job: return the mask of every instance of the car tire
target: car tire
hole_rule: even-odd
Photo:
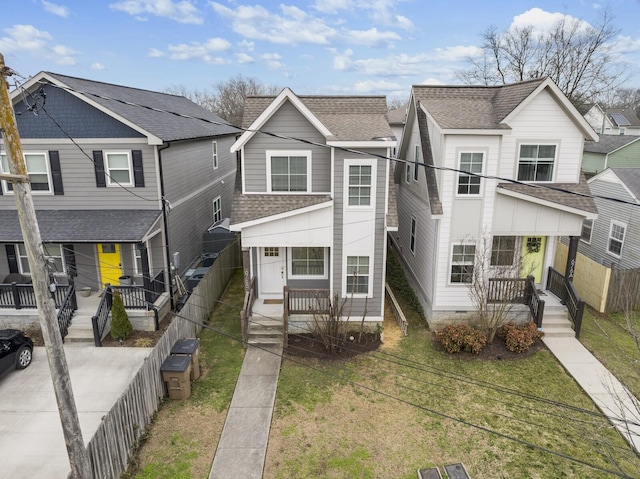
[[[31,364],[32,360],[32,349],[26,346],[22,346],[18,351],[16,358],[16,369],[25,369]]]

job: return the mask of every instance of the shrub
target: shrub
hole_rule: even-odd
[[[129,319],[124,306],[123,301],[119,292],[115,291],[113,293],[113,299],[111,312],[112,316],[111,325],[111,335],[112,339],[118,341],[125,340],[130,336],[133,329],[132,325]]]
[[[542,338],[544,333],[538,330],[536,324],[530,321],[522,325],[517,325],[510,323],[502,326],[499,331],[499,336],[505,340],[506,346],[511,352],[522,353],[528,350],[537,340]]]
[[[466,324],[457,324],[453,325],[449,325],[440,330],[435,332],[435,337],[442,345],[447,353],[457,353],[461,351],[469,352],[475,354],[479,354],[486,345],[487,341],[486,335],[482,332]]]

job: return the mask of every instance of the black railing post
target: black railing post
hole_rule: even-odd
[[[94,338],[94,343],[96,347],[101,347],[101,340],[98,322],[98,316],[93,316],[92,318],[92,322]]]
[[[17,283],[13,282],[11,284],[15,307],[17,309],[21,309],[22,307],[19,292],[17,285]]]
[[[576,317],[574,321],[575,336],[577,340],[578,339],[580,334],[582,318],[583,318],[584,306],[585,305],[584,301],[579,301],[577,308]]]

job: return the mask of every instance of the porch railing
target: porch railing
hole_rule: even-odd
[[[63,339],[67,336],[69,326],[77,308],[75,286],[74,283],[70,284],[65,297],[59,309],[57,318],[61,335]]]
[[[488,286],[488,302],[493,303],[501,302],[514,303],[525,303],[527,284],[527,278],[490,278]]]
[[[535,280],[533,276],[528,276],[527,278],[526,297],[525,302],[529,307],[531,315],[538,328],[542,327],[543,314],[544,314],[545,301],[541,299],[535,284]]]
[[[106,284],[103,294],[96,313],[92,318],[92,322],[94,338],[95,347],[101,347],[101,342],[109,317],[111,310],[113,299],[113,292],[110,285]]]
[[[246,347],[248,344],[248,324],[249,320],[252,315],[253,306],[255,302],[256,296],[256,288],[255,277],[251,279],[249,286],[249,290],[245,294],[244,302],[243,307],[240,313],[243,344]]]
[[[547,283],[547,289],[560,298],[562,303],[566,306],[570,317],[574,325],[575,337],[579,338],[585,302],[581,300],[576,291],[572,281],[565,281],[565,277],[559,272],[550,266]]]
[[[331,304],[330,291],[327,289],[291,289],[285,286],[285,291],[288,291],[288,300],[286,303],[289,314],[320,314],[328,312]]]
[[[154,303],[165,291],[164,270],[160,270],[151,280],[150,287],[152,297],[150,298],[150,302]]]
[[[35,292],[32,284],[25,284],[11,283],[9,284],[0,284],[0,308],[13,309],[37,309]],[[70,288],[70,285],[58,285],[52,295],[57,309],[61,307]]]

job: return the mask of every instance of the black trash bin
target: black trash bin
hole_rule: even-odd
[[[190,376],[191,380],[195,380],[200,377],[199,358],[199,339],[180,339],[175,343],[170,352],[173,355],[180,355],[189,356],[191,361],[191,374]]]
[[[160,369],[164,381],[166,382],[169,396],[172,399],[186,399],[190,397],[191,391],[190,377],[191,369],[191,360],[189,356],[175,355],[170,355],[162,364]]]

